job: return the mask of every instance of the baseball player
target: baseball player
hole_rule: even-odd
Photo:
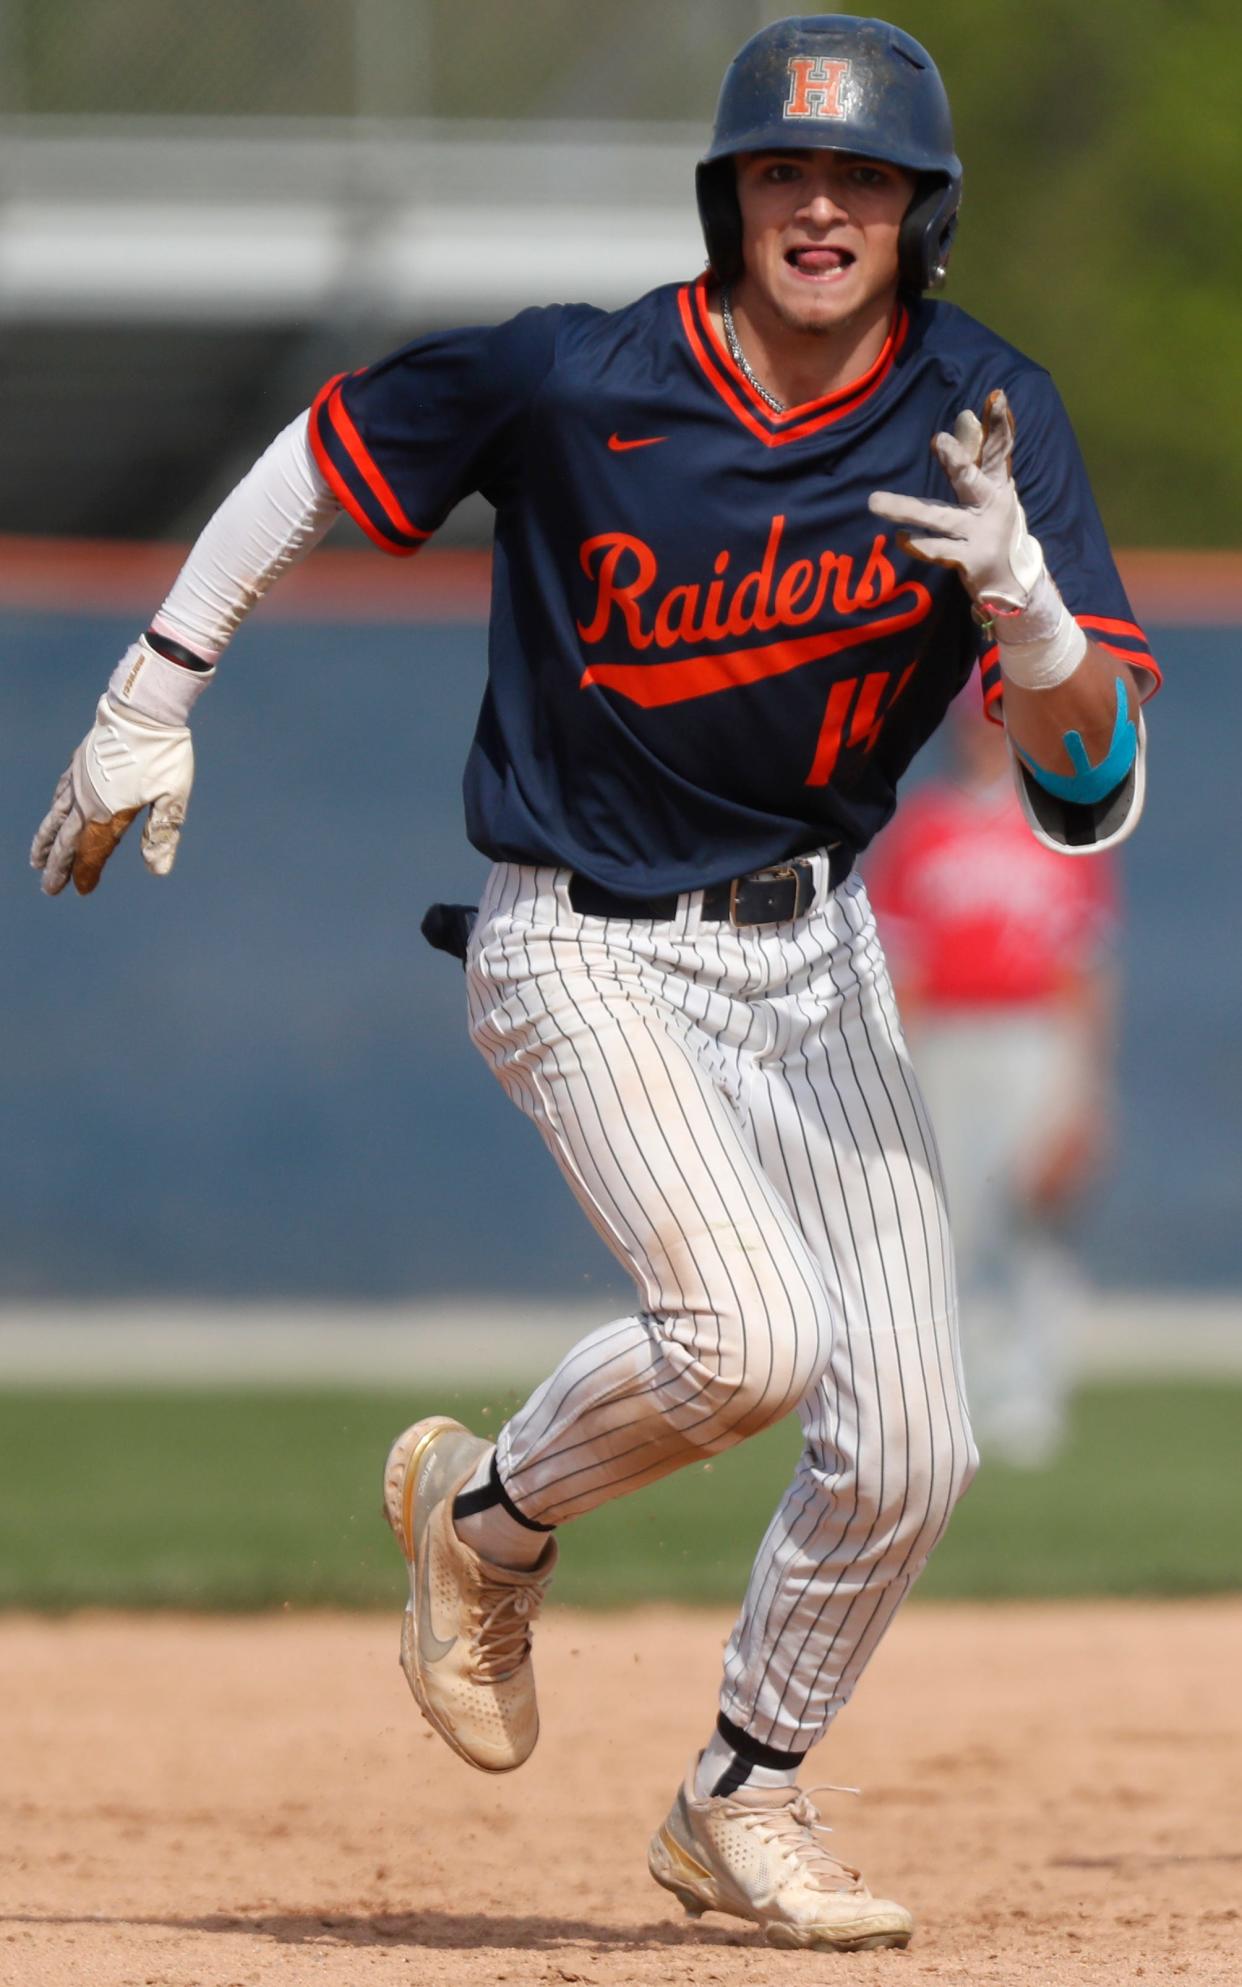
[[[1015,1467],[1042,1467],[1053,1459],[1063,1433],[1068,1386],[1066,1324],[1075,1307],[1077,1279],[1064,1231],[1099,1166],[1111,1116],[1116,1010],[1113,962],[1117,885],[1111,856],[1069,865],[1030,836],[1014,793],[1004,732],[981,721],[974,698],[964,695],[949,714],[947,772],[908,797],[867,860],[867,880],[918,1077],[936,1132],[952,1207],[963,1355],[975,1436],[985,1461],[994,1456]]]
[[[538,1737],[530,1632],[557,1559],[556,1527],[608,1500],[733,1445],[796,1409],[806,1432],[801,1461],[761,1546],[725,1660],[718,1716],[650,1846],[651,1873],[694,1913],[716,1908],[755,1922],[774,1945],[843,1949],[906,1944],[913,1920],[831,1852],[798,1768],[850,1693],[973,1474],[941,1176],[855,858],[894,809],[898,778],[980,660],[1005,720],[1032,832],[1079,855],[1118,840],[1135,822],[1143,793],[1140,698],[1155,678],[1108,549],[1066,416],[1045,373],[963,312],[925,300],[949,256],[962,182],[944,90],[930,55],[898,28],[848,15],[786,19],[752,37],[729,68],[697,186],[710,267],[611,314],[583,305],[527,310],[498,326],[434,334],[323,388],[211,520],[159,614],[119,665],[34,843],[46,890],[91,889],[128,820],[149,807],[143,850],[156,874],[170,868],[191,782],[190,711],[243,613],[343,507],[386,552],[413,555],[463,494],[480,490],[496,508],[489,679],[464,780],[468,834],[493,863],[467,949],[469,1028],[501,1084],[537,1127],[587,1216],[635,1281],[634,1309],[579,1343],[491,1443],[437,1417],[400,1435],[385,1466],[386,1509],[411,1573],[401,1657],[420,1708],[453,1750],[487,1772],[518,1767]]]

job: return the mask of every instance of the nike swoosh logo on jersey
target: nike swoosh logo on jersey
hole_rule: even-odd
[[[656,445],[669,439],[664,435],[632,439],[622,439],[615,432],[608,438],[608,448],[614,452],[625,452]]]

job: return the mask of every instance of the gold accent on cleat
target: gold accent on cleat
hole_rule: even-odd
[[[858,1873],[829,1851],[820,1838],[826,1831],[808,1794],[796,1789],[739,1789],[727,1796],[699,1797],[694,1789],[695,1759],[670,1813],[649,1844],[649,1873],[695,1918],[712,1909],[744,1918],[761,1930],[768,1945],[784,1949],[846,1952],[905,1947],[913,1931],[913,1919],[903,1906],[872,1895]]]

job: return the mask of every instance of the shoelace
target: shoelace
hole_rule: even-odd
[[[476,1623],[472,1639],[472,1674],[477,1681],[491,1684],[504,1682],[515,1673],[530,1652],[532,1620],[537,1614],[543,1598],[543,1586],[499,1587],[485,1582],[480,1585],[476,1607]]]
[[[831,1825],[823,1822],[811,1796],[820,1792],[859,1795],[858,1788],[819,1783],[807,1790],[797,1790],[789,1804],[776,1808],[753,1808],[740,1802],[734,1804],[736,1813],[746,1826],[759,1830],[777,1849],[788,1867],[810,1884],[825,1891],[838,1891],[859,1884],[862,1873],[831,1853],[816,1837],[832,1833]]]

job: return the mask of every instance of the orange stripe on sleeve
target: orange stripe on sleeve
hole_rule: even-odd
[[[408,519],[395,494],[368,452],[338,392],[325,401],[325,412],[334,430],[391,522],[400,532],[424,541],[431,537],[431,533],[415,525]]]
[[[342,374],[329,379],[312,404],[309,425],[309,436],[318,466],[334,495],[359,527],[380,549],[393,556],[407,556],[416,548],[397,545],[375,526],[327,451],[320,433],[320,419],[326,399],[346,375]]]
[[[339,399],[339,388],[347,375],[341,374],[328,381],[316,397],[311,409],[310,436],[317,463],[335,495],[366,535],[383,550],[393,556],[411,556],[433,535],[412,524],[369,455],[356,428]],[[398,542],[375,524],[333,460],[323,440],[320,424],[326,420],[395,529],[419,541],[412,545]]]
[[[1117,632],[1145,643],[1147,639],[1142,630],[1132,622],[1096,616],[1079,615],[1074,618],[1096,647],[1116,656],[1146,674],[1151,680],[1145,690],[1140,683],[1141,701],[1145,702],[1164,684],[1160,665],[1147,649],[1128,648],[1100,639],[1097,631]],[[1003,689],[999,645],[994,644],[980,657],[979,664],[982,677],[985,713],[1000,720],[998,708]]]
[[[1076,616],[1080,625],[1085,630],[1097,630],[1102,632],[1131,637],[1147,646],[1147,638],[1143,630],[1135,623],[1119,619],[1087,615]]]
[[[1154,659],[1148,651],[1124,648],[1115,643],[1099,640],[1093,637],[1094,646],[1098,647],[1123,659],[1154,670],[1156,666]]]
[[[1149,650],[1145,633],[1137,624],[1125,620],[1083,615],[1077,617],[1079,624],[1098,647],[1122,659],[1150,677],[1150,683],[1145,689],[1140,683],[1141,697],[1144,702],[1162,686],[1163,676],[1159,664]],[[1130,648],[1102,639],[1103,634],[1113,634],[1142,645]]]

